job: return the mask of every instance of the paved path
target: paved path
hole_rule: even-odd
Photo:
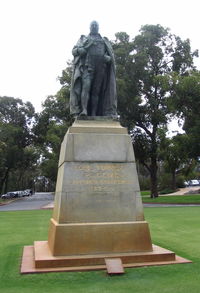
[[[200,190],[200,186],[191,186],[189,187],[181,188],[176,192],[173,193],[160,195],[161,196],[173,196],[173,195],[177,196],[186,195],[190,193],[193,193],[195,191]]]
[[[0,206],[0,211],[10,211],[25,210],[46,209],[52,209],[54,205],[54,197],[52,193],[51,193],[45,192],[47,193],[37,193],[33,195],[34,196],[20,198],[8,204]],[[161,204],[147,203],[143,203],[144,207],[174,207],[195,206],[200,206],[200,205],[196,204]],[[187,188],[180,192],[183,194],[182,192],[187,192]],[[194,190],[194,186],[192,189]],[[176,195],[178,194],[173,194]]]
[[[195,194],[193,193],[197,194],[200,189],[200,186],[195,186],[191,187],[193,186],[189,187],[181,188],[179,190],[173,193],[165,194],[160,194],[159,197],[164,196],[164,197],[167,196],[181,196],[191,194]],[[142,196],[145,197],[149,197],[149,195],[144,195],[146,196]]]
[[[0,211],[8,211],[27,210],[31,210],[40,209],[44,207],[53,202],[53,199],[54,197],[52,193],[46,193],[48,192],[44,193],[36,193],[33,195],[29,197],[23,197],[16,200],[8,204],[0,206]]]

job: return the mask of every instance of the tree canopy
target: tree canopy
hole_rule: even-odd
[[[21,99],[16,99],[12,97],[0,97],[0,156],[1,160],[0,167],[0,180],[1,192],[6,192],[10,173],[18,170],[20,178],[16,181],[19,182],[26,170],[34,164],[37,158],[36,154],[31,150],[31,146],[33,142],[32,128],[35,110],[30,102],[23,103]]]
[[[175,74],[183,79],[188,76],[190,71],[195,69],[193,62],[193,58],[198,55],[197,51],[192,52],[189,39],[184,41],[179,37],[171,34],[168,28],[165,28],[160,25],[146,25],[141,28],[140,33],[131,42],[129,36],[125,33],[120,33],[116,34],[116,39],[113,46],[115,51],[117,66],[117,71],[119,94],[119,110],[122,122],[132,133],[134,145],[143,145],[143,152],[138,152],[139,160],[146,166],[150,173],[151,179],[151,197],[158,197],[157,183],[158,156],[161,130],[166,133],[167,128],[167,124],[174,113],[174,105],[177,98],[171,77]]]

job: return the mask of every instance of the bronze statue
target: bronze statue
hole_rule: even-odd
[[[74,47],[72,51],[74,58],[73,64],[74,66],[72,78],[72,82],[70,96],[70,113],[76,116],[106,116],[115,117],[117,113],[116,85],[115,74],[115,63],[113,51],[110,42],[106,37],[102,38],[99,32],[99,24],[94,20],[90,25],[90,33],[88,36],[82,35]]]

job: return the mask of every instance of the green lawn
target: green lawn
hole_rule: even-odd
[[[150,196],[150,191],[141,191],[141,196]]]
[[[69,273],[55,273],[43,274],[21,275],[19,273],[20,261],[22,253],[22,249],[24,245],[32,245],[34,240],[46,240],[47,238],[49,220],[52,212],[51,210],[7,212],[0,212],[0,233],[1,237],[0,246],[0,292],[5,293],[74,293],[131,293],[129,292],[145,293],[149,292],[154,293],[186,293],[190,292],[195,293],[200,293],[200,207],[172,207],[168,208],[145,208],[145,218],[149,222],[153,243],[172,250],[181,256],[192,260],[193,264],[184,264],[156,267],[149,267],[130,269],[126,269],[126,275],[110,277],[104,271]]]
[[[200,194],[195,194],[197,195],[191,195],[173,196],[175,195],[169,196],[160,196],[157,198],[144,197],[143,195],[142,199],[143,203],[163,203],[180,204],[200,204]]]

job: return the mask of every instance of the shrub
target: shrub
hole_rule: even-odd
[[[150,178],[149,177],[139,176],[139,182],[141,191],[142,190],[149,190],[151,185],[150,182]]]

